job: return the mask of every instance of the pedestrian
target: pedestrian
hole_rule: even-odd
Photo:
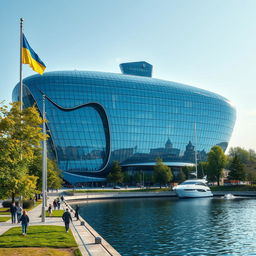
[[[61,204],[59,199],[58,198],[57,203],[58,210],[60,210],[60,204]]]
[[[64,201],[64,196],[62,194],[61,199],[63,203]]]
[[[75,211],[75,215],[77,222],[79,219],[79,207],[80,206],[76,205]]]
[[[62,218],[65,224],[65,227],[67,233],[69,229],[70,220],[72,223],[72,218],[68,208],[65,209],[67,210],[63,213]]]
[[[29,218],[26,211],[24,210],[22,215],[20,219],[22,227],[22,235],[26,235],[27,233],[27,227],[29,222]]]
[[[52,214],[52,206],[53,205],[49,204],[48,211],[49,216],[53,215]]]
[[[11,215],[12,219],[12,224],[16,223],[17,209],[15,203],[13,202],[10,208]]]
[[[19,224],[20,222],[20,220],[23,210],[22,208],[19,203],[16,208],[17,208],[17,218]]]
[[[55,211],[57,207],[57,203],[56,198],[53,202],[53,207]]]

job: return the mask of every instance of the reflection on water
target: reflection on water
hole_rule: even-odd
[[[256,255],[256,200],[243,198],[228,200],[221,198],[183,199],[161,199],[133,199],[105,201],[99,202],[90,202],[81,206],[80,211],[81,216],[85,218],[96,231],[100,234],[115,248],[123,255],[197,255]]]

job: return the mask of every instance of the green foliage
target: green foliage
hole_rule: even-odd
[[[23,201],[23,206],[22,204],[23,209],[28,209],[33,207],[34,205],[34,201],[32,200],[27,200]]]
[[[213,146],[208,154],[208,169],[207,174],[208,180],[213,181],[217,181],[219,187],[220,178],[223,176],[223,168],[225,167],[227,160],[227,158],[224,153],[221,147],[219,146]]]
[[[256,170],[255,170],[248,168],[248,167],[247,165],[245,170],[246,180],[251,182],[256,183]]]
[[[18,101],[11,104],[11,109],[9,110],[7,106],[0,105],[0,185],[0,199],[4,199],[10,197],[20,196],[21,194],[24,198],[28,198],[35,194],[37,177],[33,175],[28,175],[28,166],[35,157],[36,150],[40,149],[42,140],[47,139],[41,131],[40,125],[44,122],[35,107],[26,108],[21,113]]]
[[[191,173],[195,171],[195,168],[193,167],[186,166],[182,168],[182,170],[185,176],[185,180],[190,178],[191,174]]]
[[[231,180],[239,180],[244,181],[246,176],[245,174],[244,167],[240,160],[240,157],[237,155],[235,155],[232,160],[229,168],[230,170],[228,178]]]
[[[124,174],[120,165],[118,161],[114,161],[113,163],[111,172],[108,174],[107,178],[108,182],[113,183],[122,183],[124,180]]]
[[[34,205],[35,204],[33,200],[24,200],[22,204],[22,208],[27,209],[32,208]],[[6,208],[7,209],[9,209],[11,207],[12,203],[12,201],[7,200],[9,201],[4,201],[2,204],[2,206]],[[18,205],[18,202],[15,202],[16,205]],[[1,210],[0,212],[0,216],[2,214]]]
[[[59,189],[61,188],[63,183],[63,179],[61,177],[61,171],[58,167],[55,161],[51,160],[52,159],[47,159],[47,184],[49,189]],[[37,176],[38,178],[36,185],[37,185],[37,191],[41,193],[42,187],[42,156],[41,151],[37,151],[35,154],[35,158],[34,159],[29,166],[29,174],[32,175]]]
[[[170,168],[164,164],[163,165],[162,159],[158,158],[155,166],[154,167],[154,176],[155,182],[160,183],[160,187],[164,184],[166,184],[172,180],[173,179],[173,175]]]
[[[82,256],[82,254],[78,248],[76,250],[75,248],[74,255],[77,256]]]
[[[6,208],[10,208],[12,204],[12,201],[6,200],[8,201],[3,201],[2,204],[3,207]]]
[[[200,178],[200,179],[204,177],[206,174],[207,176],[208,168],[208,162],[199,162],[198,165],[198,178]]]
[[[251,163],[256,163],[256,154],[255,150],[249,149],[248,152],[249,152],[250,160]]]
[[[26,247],[53,247],[57,248],[78,247],[70,230],[67,234],[63,226],[54,226],[46,225],[44,226],[29,226],[28,229],[27,236],[21,236],[21,227],[15,227],[10,229],[2,235],[0,237],[0,248]]]
[[[246,150],[240,147],[231,147],[229,151],[229,155],[232,159],[236,156],[238,156],[240,160],[241,163],[245,164],[249,162],[251,157],[249,151]]]
[[[186,176],[183,171],[181,168],[176,178],[176,181],[180,183],[186,180]]]
[[[130,184],[131,182],[131,176],[129,176],[127,172],[124,172],[124,177],[123,182],[126,183]]]
[[[229,170],[232,161],[235,155],[237,155],[243,165],[244,170],[246,178],[245,178],[247,181],[256,182],[256,153],[255,151],[251,149],[247,150],[239,147],[234,147],[236,148],[231,148],[229,152]]]

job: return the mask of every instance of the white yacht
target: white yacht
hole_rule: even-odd
[[[187,180],[176,186],[173,189],[178,197],[181,198],[191,198],[208,197],[212,197],[213,195],[210,189],[207,185],[207,181],[204,179],[190,179],[192,180]]]

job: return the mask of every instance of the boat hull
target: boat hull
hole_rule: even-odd
[[[177,196],[180,198],[195,198],[208,197],[212,197],[213,195],[211,191],[199,191],[195,189],[194,190],[190,190],[176,189],[175,191]]]

